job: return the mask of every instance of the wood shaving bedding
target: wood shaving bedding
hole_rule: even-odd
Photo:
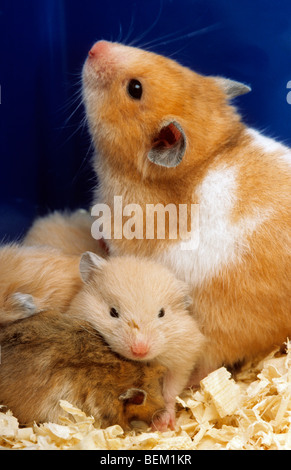
[[[22,428],[11,412],[0,408],[0,449],[63,450],[69,449],[74,450],[192,450],[209,449],[244,450],[291,450],[291,342],[287,342],[286,354],[277,350],[253,364],[248,364],[233,378],[228,370],[223,367],[213,372],[201,381],[201,387],[197,390],[186,390],[177,400],[177,427],[176,431],[157,432],[147,429],[144,423],[135,423],[134,429],[125,432],[120,426],[116,425],[101,430],[99,423],[66,401],[60,403],[63,410],[68,413],[66,417],[60,417],[60,424],[46,423]]]

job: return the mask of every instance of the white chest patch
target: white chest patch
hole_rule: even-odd
[[[218,274],[221,269],[228,265],[239,262],[241,256],[248,248],[247,238],[268,216],[270,211],[266,210],[262,213],[254,210],[252,216],[245,217],[236,223],[231,222],[231,214],[237,200],[237,183],[236,183],[238,168],[225,166],[219,169],[210,170],[196,192],[199,204],[199,240],[196,246],[190,241],[176,245],[160,255],[159,260],[175,271],[178,277],[194,285],[198,285]],[[192,238],[197,240],[197,235]]]
[[[248,128],[246,132],[252,137],[254,144],[264,150],[264,152],[271,153],[278,153],[278,159],[279,159],[291,165],[291,153],[290,149],[279,142],[263,135],[255,129]]]

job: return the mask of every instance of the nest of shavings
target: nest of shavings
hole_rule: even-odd
[[[117,424],[102,430],[95,420],[67,402],[61,401],[61,406],[67,416],[60,416],[59,424],[53,423],[35,424],[31,427],[20,427],[17,419],[8,411],[0,410],[0,449],[63,450],[173,450],[225,449],[229,450],[286,450],[291,448],[291,342],[287,341],[286,352],[276,351],[264,358],[245,366],[233,378],[228,370],[223,367],[213,372],[201,381],[201,387],[197,390],[186,390],[177,400],[177,427],[176,431],[154,432],[143,423],[139,423],[130,431],[125,431]]]

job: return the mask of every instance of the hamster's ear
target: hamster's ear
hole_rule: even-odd
[[[126,402],[126,404],[144,405],[145,402],[147,397],[147,393],[144,390],[135,388],[130,388],[124,393],[119,396],[119,400]]]
[[[221,77],[213,77],[217,83],[224,91],[229,99],[235,98],[237,96],[245,94],[251,91],[251,87],[242,83],[228,79]]]
[[[188,294],[184,296],[184,302],[185,308],[188,308],[192,306],[193,304],[193,298],[189,295]]]
[[[186,136],[181,126],[178,122],[173,120],[174,121],[165,122],[154,139],[152,146],[147,156],[152,163],[169,168],[175,167],[181,163],[186,149]]]
[[[100,270],[106,265],[107,261],[103,258],[91,252],[85,252],[81,257],[80,263],[79,265],[80,275],[84,283],[87,283],[89,280],[93,271],[100,269]]]

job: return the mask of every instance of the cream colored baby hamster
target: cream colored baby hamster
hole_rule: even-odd
[[[82,278],[85,284],[83,288],[76,296],[68,312],[72,317],[86,319],[96,328],[114,351],[129,359],[146,362],[150,361],[159,363],[168,369],[164,382],[163,391],[166,404],[166,413],[153,423],[162,431],[169,425],[174,428],[175,418],[175,398],[186,386],[190,375],[202,350],[204,339],[189,308],[191,301],[187,284],[179,280],[165,267],[149,260],[132,257],[110,257],[106,260],[92,253],[88,252],[81,257],[80,270]]]

